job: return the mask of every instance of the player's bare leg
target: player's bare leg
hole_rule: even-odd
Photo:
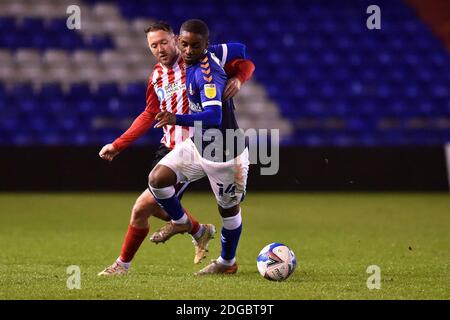
[[[161,219],[166,221],[170,219],[166,212],[159,206],[152,195],[149,190],[145,190],[137,199],[132,209],[130,221],[127,232],[122,245],[121,253],[117,260],[110,266],[98,274],[100,276],[104,276],[123,275],[127,273],[133,258],[149,231],[149,218],[153,215]]]
[[[149,230],[149,218],[153,216],[165,221],[170,221],[170,217],[159,205],[147,188],[137,199],[132,209],[129,228],[124,240],[121,253],[118,259],[109,267],[98,274],[101,276],[122,275],[126,274],[130,266],[132,259],[147,235]],[[199,263],[206,255],[208,242],[213,238],[215,231],[215,227],[209,224],[205,225],[199,225],[195,218],[191,216],[186,212],[193,225],[197,225],[196,232],[192,234],[195,252],[194,263]]]
[[[136,228],[144,229],[149,227],[149,217],[153,216],[160,219],[165,221],[169,221],[170,219],[169,215],[160,207],[149,190],[147,188],[138,198],[135,203],[132,209],[130,221],[130,225]]]
[[[241,232],[241,209],[239,205],[237,205],[230,208],[224,208],[218,205],[219,212],[224,222],[222,230],[222,252],[218,259],[212,260],[210,264],[196,273],[194,274],[196,275],[225,274],[235,274],[238,268],[235,257],[235,253]]]

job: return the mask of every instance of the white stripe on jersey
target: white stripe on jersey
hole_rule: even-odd
[[[223,70],[224,70],[223,67],[223,66],[218,58],[212,53],[210,53],[210,55],[213,61]]]
[[[177,83],[177,82],[181,83],[182,81],[182,72],[180,66],[178,62],[177,61],[173,67],[174,71],[174,82]],[[178,114],[182,114],[183,112],[183,105],[182,96],[180,97],[179,98],[177,93],[177,104],[174,111]],[[179,144],[183,141],[182,137],[183,133],[179,128],[176,128],[175,133],[175,144]]]
[[[213,105],[222,106],[222,102],[218,100],[210,100],[212,101],[207,101],[202,103],[203,108],[204,107]]]
[[[163,78],[164,74],[164,68],[163,68],[159,65],[156,66],[153,72],[152,81],[155,92],[156,93],[160,103],[160,110],[164,112],[162,103],[164,99],[163,98],[159,93],[158,90],[159,89],[157,85],[159,79],[161,82],[161,78]],[[160,142],[166,146],[166,147],[170,147],[170,141],[166,136],[167,132],[166,127],[163,127],[163,136]]]
[[[222,44],[221,46],[222,46],[223,53],[222,55],[222,59],[220,64],[223,68],[224,66],[227,58],[228,50],[228,49],[226,44]]]
[[[163,68],[162,81],[162,86],[163,88],[168,87],[169,83],[169,81],[168,70],[164,70]],[[168,112],[172,112],[171,103],[171,99],[168,99],[166,94],[165,93],[164,98],[166,105],[166,109]]]
[[[159,76],[159,73],[157,69],[155,67],[155,69],[152,74],[152,82],[156,93],[156,83]]]
[[[164,133],[164,138],[166,146],[166,147],[170,148],[172,140],[171,133],[172,126],[168,125],[163,127]],[[169,84],[168,69],[164,67],[162,69],[162,87],[164,88],[168,87]],[[165,93],[164,95],[164,99],[166,106],[166,111],[171,112],[172,112],[172,106],[171,99],[168,99],[167,95]]]

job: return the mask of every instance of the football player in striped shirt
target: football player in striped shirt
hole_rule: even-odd
[[[227,76],[218,58],[208,49],[209,28],[202,20],[192,19],[182,23],[178,42],[183,59],[188,66],[186,70],[186,83],[191,114],[175,114],[165,110],[156,116],[156,127],[167,125],[176,125],[194,127],[201,121],[202,129],[197,128],[193,138],[187,139],[162,159],[152,171],[149,178],[149,186],[158,203],[162,205],[172,219],[156,233],[160,241],[164,240],[171,231],[170,225],[189,226],[189,219],[182,209],[174,187],[179,182],[192,182],[207,176],[215,196],[223,223],[221,234],[222,251],[220,256],[210,264],[195,274],[197,275],[218,274],[232,274],[237,273],[236,252],[242,229],[241,204],[245,196],[249,162],[249,153],[245,143],[245,134],[239,129],[234,112],[235,108],[232,99],[226,95],[226,86]]]
[[[189,104],[186,89],[186,65],[176,44],[176,37],[170,25],[164,22],[154,22],[146,31],[148,44],[152,53],[156,58],[158,62],[149,78],[146,95],[146,108],[135,120],[127,131],[112,143],[104,146],[99,153],[101,158],[110,161],[133,142],[147,132],[152,126],[158,113],[162,111],[167,111],[177,114],[189,114]],[[120,255],[114,263],[98,274],[102,276],[119,275],[127,273],[133,258],[149,231],[149,218],[153,216],[166,221],[170,221],[170,217],[158,204],[147,188],[137,199],[132,209],[130,222],[123,243]],[[253,71],[253,65],[250,61],[242,59],[245,55],[245,46],[235,43],[210,46],[210,50],[218,56],[229,77],[225,94],[230,97],[234,96],[240,89],[241,84],[248,80],[251,76]],[[195,249],[194,263],[199,263],[205,256],[209,240],[213,237],[215,230],[214,226],[210,224],[199,224],[184,208],[183,210],[189,218],[189,225],[183,225],[181,229],[174,225],[174,233],[189,232],[192,236]],[[176,146],[192,135],[192,128],[186,126],[168,125],[163,127],[164,134],[161,143],[151,167],[152,168],[167,154]],[[180,199],[189,183],[181,183],[176,185],[177,195]],[[171,237],[165,237],[165,241]]]

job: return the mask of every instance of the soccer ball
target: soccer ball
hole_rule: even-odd
[[[264,247],[260,252],[257,258],[257,267],[260,274],[265,278],[269,280],[276,281],[282,281],[287,279],[294,271],[296,267],[296,258],[294,252],[287,246],[283,244],[279,243],[271,243]]]

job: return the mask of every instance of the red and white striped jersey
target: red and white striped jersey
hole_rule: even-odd
[[[186,91],[186,72],[185,63],[180,55],[174,65],[169,68],[159,63],[156,64],[152,73],[150,76],[147,91],[146,109],[153,113],[158,113],[161,111],[166,111],[177,114],[189,114],[189,103]],[[164,134],[160,142],[172,150],[177,145],[193,134],[193,128],[185,126],[167,125],[163,127]]]

